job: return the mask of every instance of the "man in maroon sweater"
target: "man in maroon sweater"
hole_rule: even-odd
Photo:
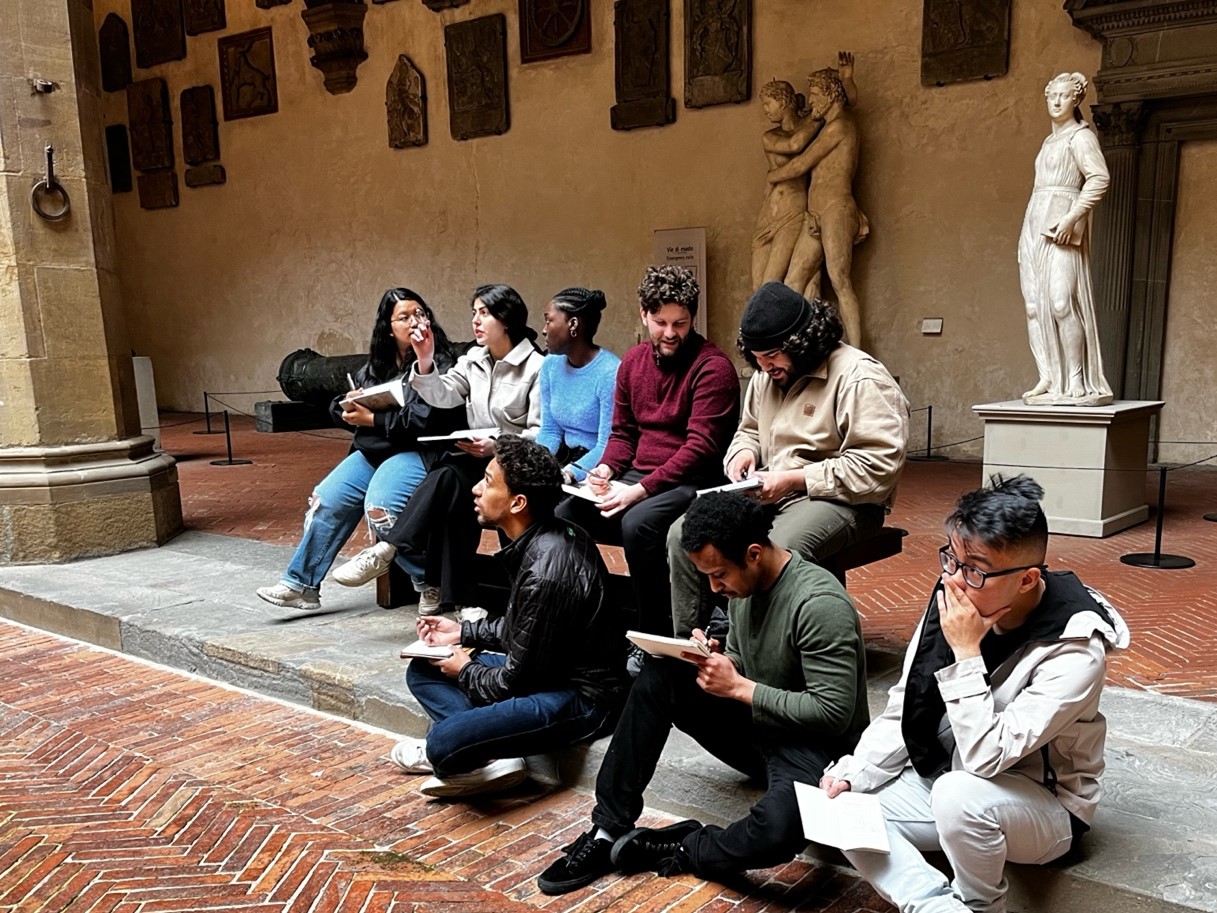
[[[721,459],[738,423],[739,383],[734,366],[726,354],[692,329],[699,302],[699,286],[691,271],[680,267],[649,267],[639,288],[640,317],[650,339],[626,352],[617,373],[612,433],[600,463],[589,471],[587,486],[601,499],[598,504],[571,497],[558,507],[559,516],[580,524],[599,541],[620,541],[625,551],[638,611],[638,628],[654,633],[671,633],[671,597],[665,543],[669,527],[684,513],[700,488],[722,482]]]

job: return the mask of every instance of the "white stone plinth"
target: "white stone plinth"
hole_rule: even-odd
[[[1045,488],[1044,508],[1051,533],[1103,538],[1148,519],[1145,492],[1150,419],[1164,406],[1162,401],[1118,401],[1099,407],[1029,405],[1019,400],[975,405],[973,409],[984,423],[984,471],[986,480],[995,472],[1007,476],[1026,472]]]
[[[154,449],[158,452],[162,450],[152,359],[145,356],[132,356],[138,407],[141,425],[141,434],[151,435],[154,441]]]

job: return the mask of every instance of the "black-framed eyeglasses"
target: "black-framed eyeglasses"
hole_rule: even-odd
[[[950,550],[950,545],[946,544],[939,549],[940,563],[943,570],[950,576],[961,570],[965,584],[972,588],[981,589],[988,578],[1004,576],[1034,568],[1038,568],[1042,571],[1047,569],[1047,564],[1036,564],[1011,568],[998,571],[985,571],[977,567],[961,562]]]

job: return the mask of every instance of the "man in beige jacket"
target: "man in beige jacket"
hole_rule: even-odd
[[[867,353],[841,342],[843,327],[834,307],[824,301],[807,299],[777,281],[764,284],[751,298],[742,317],[737,347],[755,371],[745,393],[740,424],[726,451],[725,472],[733,482],[751,478],[761,481],[755,493],[763,503],[777,505],[771,536],[775,543],[819,563],[839,550],[880,530],[906,459],[909,412],[907,400],[886,367]],[[682,636],[707,623],[710,607],[691,561],[679,545],[683,522],[676,522],[667,536],[675,633]]]

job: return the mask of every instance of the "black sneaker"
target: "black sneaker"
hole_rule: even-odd
[[[682,842],[685,837],[702,827],[701,823],[691,818],[663,828],[635,828],[618,839],[612,846],[610,862],[626,875],[651,869],[666,875],[674,875],[687,870],[688,858],[682,848]],[[676,863],[678,868],[672,869],[672,863]]]
[[[610,859],[613,846],[611,840],[594,838],[596,830],[594,826],[590,831],[581,835],[571,844],[563,848],[566,855],[553,863],[538,877],[538,886],[541,892],[547,895],[562,895],[579,889],[614,871],[614,866]]]

